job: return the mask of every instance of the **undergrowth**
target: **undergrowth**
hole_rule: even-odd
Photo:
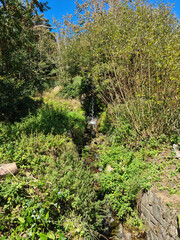
[[[99,228],[103,228],[102,223],[105,217],[103,206],[103,202],[97,199],[96,192],[93,182],[94,178],[90,171],[84,168],[84,164],[79,158],[74,144],[67,137],[58,135],[54,136],[51,133],[47,136],[41,133],[36,135],[22,135],[21,139],[14,142],[14,150],[10,153],[5,148],[2,154],[5,159],[10,159],[16,162],[19,172],[17,176],[11,175],[1,182],[0,190],[1,210],[1,231],[5,240],[7,236],[10,239],[56,239],[65,239],[63,233],[70,237],[78,235],[86,237],[86,239],[92,239],[96,235]]]
[[[0,192],[0,235],[1,239],[58,239],[75,238],[79,236],[91,239],[98,237],[98,232],[103,230],[106,213],[103,200],[99,200],[94,183],[95,179],[89,168],[80,159],[76,148],[81,145],[85,128],[85,119],[84,114],[80,107],[74,106],[74,101],[66,101],[59,98],[53,99],[49,96],[48,98],[44,98],[45,104],[34,114],[30,114],[19,122],[12,124],[1,123],[0,134],[0,155],[1,163],[8,163],[15,162],[19,171],[17,175],[10,175],[1,181]]]
[[[8,124],[0,123],[0,143],[8,142],[12,140],[16,139],[21,136],[22,133],[29,135],[32,133],[39,133],[41,132],[47,135],[50,133],[55,134],[53,135],[67,133],[72,136],[73,140],[77,145],[81,145],[84,132],[85,128],[85,119],[83,111],[79,108],[73,110],[69,103],[64,102],[59,99],[59,101],[54,101],[50,100],[46,103],[34,114],[29,113],[29,116],[22,118],[21,122],[16,122],[13,124]]]
[[[178,136],[174,134],[170,137],[165,134],[152,136],[145,134],[139,135],[134,131],[128,118],[119,114],[118,121],[114,121],[114,116],[108,109],[103,113],[96,131],[98,132],[96,137],[89,146],[83,149],[81,159],[76,148],[81,146],[85,129],[85,117],[77,100],[63,100],[56,96],[46,95],[44,99],[44,105],[35,112],[13,124],[0,123],[0,155],[1,163],[8,163],[15,162],[19,170],[17,175],[12,174],[1,180],[0,191],[0,239],[32,239],[36,240],[53,239],[99,239],[109,229],[112,211],[120,221],[126,221],[126,225],[140,229],[143,225],[136,208],[139,191],[146,191],[156,183],[160,184],[164,170],[171,167],[171,161],[175,162],[175,170],[167,171],[168,179],[175,177],[179,174],[179,164],[174,161],[172,152],[168,157],[169,161],[157,160],[162,152],[170,148],[170,144],[179,142]],[[167,191],[172,195],[179,193],[178,187],[174,188],[169,183]]]
[[[100,171],[96,174],[99,187],[103,193],[105,199],[114,213],[118,216],[119,220],[128,222],[126,223],[132,230],[132,225],[137,228],[142,228],[143,224],[138,215],[137,208],[137,198],[140,191],[148,191],[151,187],[161,183],[166,173],[169,177],[165,184],[169,185],[168,190],[169,194],[179,194],[179,186],[176,180],[179,173],[179,167],[178,160],[174,159],[174,154],[172,150],[172,144],[180,141],[179,137],[173,133],[171,136],[164,134],[151,136],[142,132],[140,136],[135,132],[131,126],[131,122],[124,115],[120,115],[115,121],[114,116],[107,111],[102,116],[99,129],[104,135],[99,134],[93,142],[89,151],[90,156],[92,157],[92,151],[96,152],[96,156],[93,163]],[[168,154],[167,157],[162,157],[164,154]],[[171,180],[173,176],[175,180]],[[172,170],[167,171],[167,168]],[[166,183],[171,181],[171,184]],[[160,187],[163,191],[163,186]],[[173,182],[176,187],[174,187]]]

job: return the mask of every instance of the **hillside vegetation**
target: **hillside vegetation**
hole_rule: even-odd
[[[180,184],[179,180],[180,164],[172,148],[173,143],[180,147],[180,57],[180,28],[179,21],[168,4],[164,3],[153,5],[144,0],[86,0],[76,3],[76,16],[67,15],[62,24],[56,21],[58,32],[52,32],[52,27],[42,13],[48,9],[48,4],[40,1],[0,1],[0,73],[0,164],[15,162],[18,168],[18,174],[10,174],[0,180],[0,239],[32,239],[36,240],[57,239],[63,240],[68,239],[107,239],[110,235],[112,217],[119,220],[131,231],[134,239],[143,239],[146,230],[138,214],[137,203],[138,194],[152,188],[161,195],[164,202],[167,206],[179,209]],[[97,125],[93,128],[88,125],[88,118],[97,117]]]

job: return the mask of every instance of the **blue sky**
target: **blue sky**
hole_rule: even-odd
[[[62,20],[62,16],[67,14],[73,14],[75,10],[75,0],[49,0],[48,2],[49,7],[51,7],[51,9],[46,12],[45,13],[45,17],[49,19],[52,24],[52,17],[55,17],[55,19],[63,21]],[[170,0],[167,2],[172,3],[174,3],[174,7],[173,11],[180,19],[180,0]],[[153,3],[157,1],[156,0],[148,0]],[[160,1],[160,0],[158,1],[159,3]]]

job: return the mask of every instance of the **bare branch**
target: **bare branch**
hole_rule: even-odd
[[[52,29],[56,29],[56,27],[51,27],[44,25],[35,25],[33,28],[43,27]]]

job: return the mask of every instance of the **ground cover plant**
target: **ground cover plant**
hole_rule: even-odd
[[[97,183],[111,210],[118,219],[124,223],[125,228],[130,229],[135,239],[143,239],[144,233],[146,231],[142,221],[139,216],[137,200],[141,193],[148,191],[150,188],[160,196],[165,205],[174,209],[179,209],[180,200],[179,199],[180,190],[179,179],[180,175],[179,170],[179,159],[175,158],[175,155],[167,136],[163,135],[158,138],[139,139],[135,138],[133,141],[131,136],[129,140],[127,139],[120,142],[117,135],[117,142],[115,141],[116,135],[111,140],[112,134],[108,137],[103,135],[94,140],[95,142],[89,150],[92,159],[92,154],[93,148],[96,154],[93,164],[100,170],[96,174]]]
[[[101,201],[96,201],[96,192],[93,183],[93,176],[89,170],[84,168],[84,163],[80,160],[75,146],[70,139],[64,136],[54,135],[35,134],[30,136],[23,135],[20,140],[14,141],[14,150],[10,157],[8,151],[4,150],[3,154],[6,159],[13,159],[17,164],[19,171],[18,175],[14,176],[10,176],[1,182],[0,192],[1,204],[1,237],[12,239],[45,239],[50,238],[54,240],[56,236],[60,239],[65,239],[64,234],[70,237],[78,235],[83,236],[87,239],[92,239],[97,234],[96,231],[101,226],[105,215],[103,215],[103,205]]]
[[[6,163],[15,162],[20,172],[15,176],[12,174],[1,181],[0,193],[1,205],[1,239],[60,239],[73,238],[80,236],[89,239],[94,239],[105,228],[104,223],[106,215],[106,211],[103,200],[98,199],[97,189],[94,184],[95,178],[90,170],[79,157],[78,148],[81,145],[85,126],[85,121],[84,114],[80,107],[73,106],[73,102],[59,99],[51,103],[51,97],[44,100],[48,105],[42,106],[35,115],[31,114],[20,122],[12,124],[1,124],[1,142],[0,149],[1,163]]]
[[[137,200],[140,192],[146,192],[151,188],[166,202],[167,206],[177,209],[180,203],[179,200],[180,187],[179,182],[179,159],[175,158],[175,153],[172,147],[172,143],[179,143],[179,137],[172,134],[171,138],[167,135],[163,134],[155,137],[144,134],[141,137],[131,126],[129,118],[126,118],[125,114],[119,116],[118,122],[111,113],[112,108],[104,113],[100,119],[100,126],[97,127],[99,131],[89,147],[84,149],[84,157],[87,163],[89,154],[89,164],[91,165],[91,169],[97,169],[96,174],[97,184],[109,207],[113,213],[117,216],[119,220],[123,221],[125,227],[131,229],[133,236],[140,240],[142,235],[143,237],[145,229],[139,215],[137,205]]]
[[[22,133],[26,133],[28,135],[35,132],[39,133],[42,132],[46,135],[50,133],[57,134],[70,133],[77,145],[81,145],[84,132],[85,128],[85,117],[83,112],[80,108],[76,107],[74,110],[69,101],[61,100],[54,101],[45,99],[45,101],[41,108],[40,108],[34,113],[22,119],[21,122],[16,122],[13,124],[9,124],[1,123],[0,137],[2,142],[15,139],[21,136]]]

